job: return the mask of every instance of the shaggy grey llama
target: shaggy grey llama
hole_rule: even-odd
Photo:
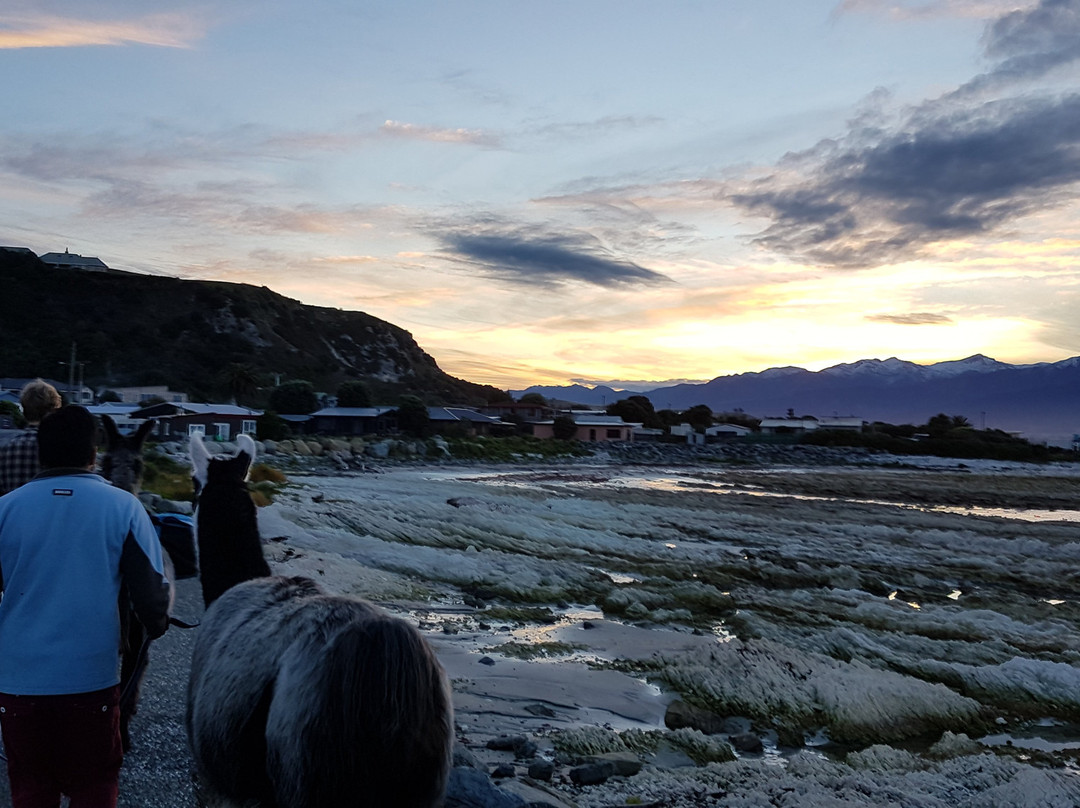
[[[242,435],[235,458],[212,459],[198,436],[192,439],[191,452],[199,496],[197,528],[206,610],[193,652],[186,717],[188,737],[206,800],[212,805],[276,808],[338,808],[355,805],[376,808],[432,808],[441,804],[449,770],[453,735],[452,709],[447,678],[427,643],[414,627],[359,599],[329,595],[310,579],[269,576],[258,533],[254,508],[243,482],[256,453],[253,441]]]

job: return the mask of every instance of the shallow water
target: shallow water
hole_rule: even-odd
[[[545,486],[651,490],[670,492],[692,491],[724,495],[737,494],[798,500],[882,505],[926,512],[952,513],[962,515],[1002,518],[1028,522],[1059,522],[1080,523],[1080,510],[1060,510],[986,507],[980,506],[954,506],[918,505],[896,501],[817,496],[787,493],[706,480],[695,474],[682,473],[669,469],[612,473],[610,469],[595,468],[590,471],[582,469],[564,473],[555,472],[544,476],[539,480]],[[473,473],[438,472],[433,478],[470,480],[478,483],[511,487],[535,487],[538,482],[536,471],[525,472]],[[799,473],[794,468],[790,473]]]

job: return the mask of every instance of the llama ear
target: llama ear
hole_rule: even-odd
[[[189,453],[192,465],[192,476],[198,483],[200,487],[205,487],[208,479],[208,470],[211,457],[203,442],[201,434],[197,433],[192,433],[189,444]]]
[[[238,448],[237,457],[245,453],[248,457],[248,467],[244,474],[246,479],[247,472],[255,462],[256,454],[256,447],[254,441],[248,434],[243,433],[238,435],[236,440]]]
[[[107,413],[100,416],[106,437],[106,447],[111,449],[120,443],[120,434],[113,419]]]
[[[141,447],[147,436],[149,435],[155,424],[154,419],[147,419],[140,424],[133,438],[134,447],[137,451]]]

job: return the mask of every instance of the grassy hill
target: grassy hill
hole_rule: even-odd
[[[110,387],[161,384],[190,393],[195,400],[222,400],[239,392],[241,402],[259,405],[276,380],[302,379],[311,381],[317,389],[332,392],[345,380],[364,380],[377,401],[392,403],[403,393],[417,394],[430,404],[477,403],[506,397],[501,391],[448,376],[406,331],[366,313],[306,305],[262,287],[233,283],[186,280],[113,271],[93,272],[48,267],[33,255],[0,250],[0,375],[67,377],[67,370],[57,364],[68,359],[75,340],[87,385]]]

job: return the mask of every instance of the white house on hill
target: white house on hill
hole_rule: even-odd
[[[87,257],[70,253],[67,249],[62,253],[50,252],[39,257],[42,262],[53,267],[76,269],[91,271],[108,271],[109,267],[97,257]]]

